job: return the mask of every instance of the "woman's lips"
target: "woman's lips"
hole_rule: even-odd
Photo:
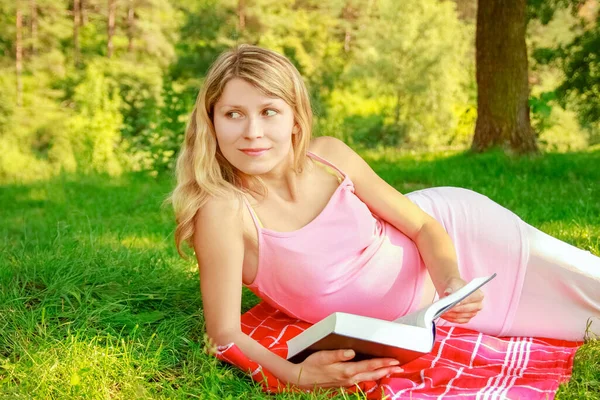
[[[267,152],[270,149],[242,149],[241,151],[250,156],[259,156]]]

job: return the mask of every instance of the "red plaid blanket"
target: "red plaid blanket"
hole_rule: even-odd
[[[404,372],[377,381],[363,382],[346,392],[363,391],[368,399],[482,399],[553,399],[559,384],[570,379],[575,352],[581,343],[528,337],[498,338],[462,328],[452,327],[438,327],[436,343],[432,352],[403,366]],[[290,317],[262,302],[242,315],[242,330],[271,351],[283,357],[287,354],[286,341],[306,329],[310,324]],[[266,392],[279,392],[287,389],[271,373],[249,359],[233,344],[218,347],[216,357],[249,372],[253,379],[262,383]]]

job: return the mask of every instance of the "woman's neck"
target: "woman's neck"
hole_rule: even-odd
[[[267,190],[266,197],[275,197],[287,202],[295,202],[299,197],[301,183],[306,174],[298,172],[293,168],[293,152],[290,152],[290,156],[272,170],[265,174],[258,176],[263,183]],[[248,188],[252,192],[256,193],[253,187],[257,182],[252,182]],[[249,178],[248,183],[253,180]],[[306,171],[305,167],[302,171]]]

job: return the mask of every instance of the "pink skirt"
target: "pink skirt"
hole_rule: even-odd
[[[407,197],[439,222],[449,234],[456,248],[459,268],[462,278],[468,281],[476,277],[497,273],[497,277],[482,288],[485,296],[482,310],[468,323],[461,326],[496,336],[533,336],[572,340],[583,340],[588,320],[598,319],[591,327],[591,332],[600,333],[600,258],[543,233],[522,221],[517,215],[483,195],[466,189],[450,187],[439,187],[408,193]],[[454,325],[441,319],[440,325]]]

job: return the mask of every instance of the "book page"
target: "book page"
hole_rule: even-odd
[[[496,272],[493,275],[486,277],[475,278],[455,292],[437,301],[428,307],[425,318],[428,319],[435,320],[441,316],[444,313],[449,310],[461,301],[477,290],[496,276]]]
[[[493,275],[486,277],[475,278],[454,293],[442,298],[428,306],[422,309],[398,318],[394,322],[422,327],[430,327],[431,323],[462,300],[477,290],[496,276],[496,272]]]
[[[427,308],[424,308],[403,316],[393,321],[396,323],[399,323],[408,325],[412,325],[420,327],[426,328],[427,326],[424,319],[425,312],[427,311]]]

